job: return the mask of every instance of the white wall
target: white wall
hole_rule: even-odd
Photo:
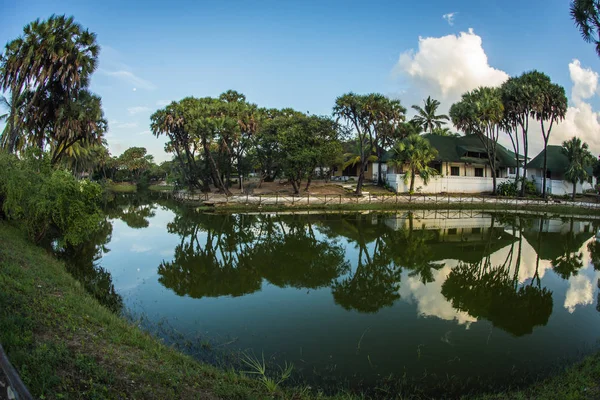
[[[573,190],[573,186],[571,182],[555,179],[547,179],[546,181],[547,193],[550,194],[559,196],[566,195],[571,195]],[[528,169],[528,178],[534,181],[537,190],[541,193],[543,186],[543,173],[542,169]],[[592,176],[592,184],[585,182],[583,185],[577,182],[576,193],[580,194],[595,187],[596,183],[596,178]]]
[[[454,176],[438,176],[431,179],[426,186],[418,174],[415,178],[414,193],[474,193],[491,192],[493,189],[493,179],[490,177]],[[388,183],[396,192],[401,193],[409,192],[410,184],[410,180],[405,186],[404,181],[404,174],[387,174]],[[497,178],[497,184],[511,180],[507,178]]]
[[[377,181],[378,179],[378,167],[379,163],[375,162],[372,167],[373,168],[372,173],[372,177],[373,181]],[[386,177],[388,169],[387,163],[382,163],[382,167],[381,165],[382,170],[382,174],[384,178]]]

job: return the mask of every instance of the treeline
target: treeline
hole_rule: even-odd
[[[284,178],[293,186],[295,194],[308,189],[314,177],[330,177],[337,168],[353,167],[358,175],[356,194],[361,195],[368,163],[378,162],[377,184],[386,184],[381,165],[387,152],[391,154],[387,161],[406,172],[405,179],[413,188],[416,174],[426,181],[438,172],[431,166],[438,154],[420,134],[459,135],[445,126],[449,121],[464,134],[477,135],[486,151],[496,191],[497,150],[502,136],[510,140],[516,159],[514,164],[526,166],[529,157],[530,124],[540,124],[545,151],[554,127],[566,117],[567,101],[564,89],[541,72],[533,71],[509,79],[499,88],[482,87],[466,93],[450,109],[449,115],[438,114],[439,102],[429,96],[422,106],[412,105],[416,115],[407,122],[407,111],[400,101],[375,93],[363,95],[352,93],[344,94],[335,99],[330,116],[311,115],[288,108],[280,109],[264,108],[248,101],[243,94],[230,90],[217,97],[188,97],[170,104],[152,114],[150,124],[153,135],[167,137],[165,150],[173,155],[173,161],[157,165],[143,147],[132,147],[117,157],[110,155],[104,135],[109,126],[103,114],[100,98],[88,90],[90,78],[96,68],[99,49],[95,35],[65,16],[52,16],[46,21],[37,20],[26,26],[23,35],[7,44],[0,58],[0,88],[9,95],[2,100],[8,112],[0,117],[7,122],[0,138],[0,148],[20,156],[30,149],[37,149],[39,155],[46,154],[51,166],[70,171],[80,178],[89,177],[99,180],[130,181],[143,184],[166,180],[193,190],[216,190],[228,194],[235,183],[241,190],[245,178],[257,174],[261,182]],[[585,143],[572,141],[573,152],[565,147],[574,171],[567,179],[576,182],[586,178],[586,167],[593,162]],[[546,188],[546,162],[544,162],[543,188]],[[515,184],[523,196],[526,185]]]

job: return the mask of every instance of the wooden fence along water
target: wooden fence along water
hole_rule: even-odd
[[[359,204],[372,205],[378,204],[385,205],[397,205],[401,206],[412,205],[439,207],[446,205],[450,207],[457,207],[477,205],[507,209],[514,207],[535,207],[560,206],[593,209],[600,209],[600,203],[594,202],[556,200],[547,200],[531,198],[520,198],[489,196],[457,195],[440,195],[418,194],[414,195],[396,194],[388,194],[382,195],[366,194],[362,196],[355,196],[339,194],[323,195],[308,195],[296,196],[285,194],[246,194],[227,196],[215,193],[193,193],[181,191],[173,193],[174,198],[181,201],[196,202],[211,205],[229,205],[254,207],[261,206],[326,206]]]

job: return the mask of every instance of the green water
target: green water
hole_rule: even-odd
[[[404,380],[467,382],[465,388],[477,381],[496,386],[526,382],[597,349],[600,332],[597,259],[600,267],[600,244],[594,239],[600,221],[582,219],[466,211],[424,211],[389,213],[234,214],[216,215],[199,212],[165,200],[122,196],[107,205],[107,222],[100,237],[64,255],[83,266],[76,267],[100,300],[134,318],[143,317],[142,325],[198,358],[218,362],[240,352],[262,355],[273,363],[293,362],[295,379],[323,387],[341,382],[350,387],[373,388],[382,381]]]

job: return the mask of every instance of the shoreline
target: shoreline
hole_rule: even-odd
[[[428,210],[447,210],[526,211],[547,214],[563,214],[593,216],[600,216],[600,203],[554,200],[526,199],[495,197],[451,195],[442,196],[420,195],[416,196],[402,195],[357,196],[325,195],[296,197],[292,196],[260,195],[240,195],[228,196],[217,194],[191,194],[184,192],[175,192],[171,195],[178,202],[196,207],[200,210],[222,213],[251,211],[268,212],[278,212],[294,210],[335,211],[361,211]]]

